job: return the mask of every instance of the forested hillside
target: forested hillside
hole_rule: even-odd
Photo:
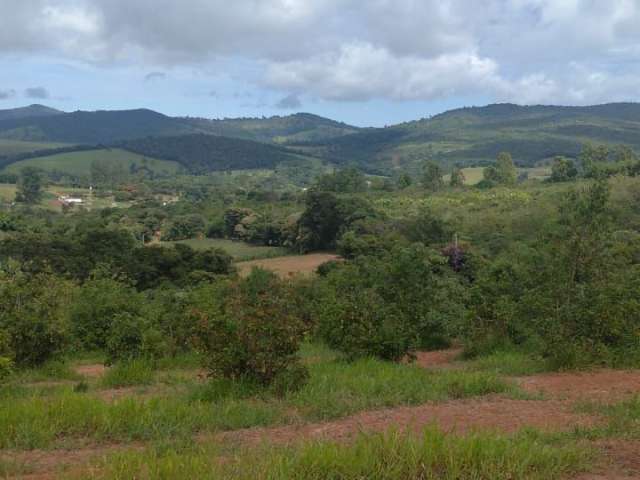
[[[0,110],[0,121],[5,120],[9,120],[33,117],[40,117],[58,115],[64,114],[64,112],[42,105],[35,104],[25,107],[10,109]]]
[[[587,107],[521,106],[510,104],[500,104],[454,110],[429,118],[381,129],[370,129],[329,142],[307,143],[304,148],[339,164],[352,162],[370,170],[387,172],[395,168],[416,169],[421,162],[430,158],[448,165],[459,163],[469,165],[493,161],[500,151],[509,151],[520,166],[530,166],[558,155],[576,157],[584,143],[624,144],[636,148],[640,147],[640,104],[623,103]]]
[[[529,167],[541,164],[558,155],[575,158],[584,144],[589,142],[612,145],[627,145],[636,149],[640,148],[640,104],[619,103],[588,107],[530,106],[502,104],[452,110],[436,116],[385,128],[371,128],[361,129],[310,114],[298,114],[282,117],[211,120],[190,118],[173,118],[148,110],[81,112],[63,114],[6,119],[8,110],[0,111],[0,139],[11,140],[13,151],[24,151],[15,144],[24,141],[57,142],[71,144],[119,146],[152,157],[178,161],[189,169],[200,172],[230,168],[269,168],[291,155],[302,154],[320,158],[337,165],[354,165],[368,172],[385,175],[402,170],[415,174],[419,172],[424,161],[430,158],[446,168],[455,165],[483,165],[493,162],[499,152],[508,150],[520,167]],[[23,110],[43,113],[43,107],[33,106]],[[5,153],[4,165],[17,161]],[[286,147],[288,151],[273,146]]]
[[[201,134],[193,134],[180,136],[152,137],[124,142],[120,146],[125,150],[149,157],[178,162],[193,173],[202,173],[221,170],[264,169],[273,169],[280,163],[296,159],[295,155],[284,149],[262,143],[245,140]]]
[[[317,141],[330,140],[359,131],[360,129],[343,123],[306,113],[299,113],[287,116],[278,116],[262,118],[212,119],[185,119],[197,128],[216,135],[266,142],[280,143],[284,144],[305,141]]]

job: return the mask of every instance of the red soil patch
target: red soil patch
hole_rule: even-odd
[[[597,370],[597,371],[573,373],[552,373],[520,378],[517,381],[523,389],[529,392],[540,392],[558,398],[563,398],[572,400],[599,401],[616,401],[640,393],[640,371]]]
[[[19,465],[24,465],[29,473],[9,478],[13,478],[25,480],[46,480],[59,478],[59,471],[70,467],[75,469],[112,453],[124,450],[139,450],[143,448],[142,444],[134,443],[129,443],[125,445],[117,444],[85,447],[74,449],[42,450],[18,451],[6,451],[0,452],[0,459],[8,460]]]
[[[640,480],[640,442],[636,441],[610,440],[594,442],[594,445],[603,453],[603,459],[593,472],[578,476],[576,480]]]
[[[74,367],[74,371],[79,374],[89,378],[97,378],[102,377],[105,373],[107,369],[103,364],[91,364],[89,365],[82,365]]]
[[[271,443],[285,444],[305,439],[322,439],[347,440],[362,432],[374,433],[394,429],[401,431],[419,432],[426,427],[434,425],[446,432],[465,433],[476,430],[486,430],[506,432],[514,432],[524,427],[532,427],[548,431],[559,431],[571,429],[577,426],[587,427],[595,425],[597,417],[575,413],[570,402],[560,401],[515,400],[497,396],[490,396],[481,399],[452,401],[440,404],[428,404],[412,407],[403,407],[364,412],[332,422],[269,428],[256,428],[224,433],[219,436],[224,440],[237,441],[243,443],[258,443],[264,441]]]
[[[462,353],[462,348],[452,348],[450,349],[426,352],[416,352],[416,365],[425,368],[432,368],[446,366],[450,366]]]
[[[317,253],[306,255],[281,257],[236,263],[240,276],[248,276],[253,268],[257,267],[272,271],[282,278],[289,278],[298,274],[308,275],[313,274],[320,265],[329,261],[340,260],[339,256],[332,254]]]

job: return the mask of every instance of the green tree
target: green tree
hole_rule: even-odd
[[[434,192],[440,190],[444,186],[443,173],[442,168],[438,164],[433,161],[428,161],[425,163],[424,170],[422,180],[423,185],[426,190]]]
[[[464,174],[460,168],[456,167],[452,170],[451,175],[450,182],[450,186],[456,188],[463,187],[465,183],[465,178]]]
[[[11,351],[17,366],[38,366],[62,352],[70,341],[69,308],[73,292],[73,285],[64,279],[48,274],[40,274],[32,275],[22,272],[17,264],[10,263],[4,270],[0,270],[0,332],[3,332],[3,342]]]
[[[409,187],[412,183],[412,179],[410,175],[406,173],[402,173],[398,178],[396,183],[398,189],[402,190]]]
[[[497,182],[504,185],[514,185],[517,180],[517,171],[514,165],[513,160],[509,152],[500,152],[497,157],[496,164]]]
[[[17,187],[16,197],[16,201],[31,204],[36,204],[41,200],[43,192],[43,177],[40,171],[34,167],[25,167],[21,169]]]
[[[605,145],[595,145],[588,143],[584,145],[579,157],[581,164],[584,176],[588,178],[595,178],[601,176],[603,166],[609,161],[609,148]]]
[[[573,161],[562,156],[558,156],[554,159],[551,170],[552,172],[549,181],[554,182],[564,182],[572,180],[576,178],[578,172]]]
[[[308,376],[307,370],[299,361],[298,353],[306,328],[304,322],[295,315],[288,286],[272,273],[255,268],[247,278],[228,285],[212,285],[208,287],[209,294],[201,298],[202,303],[198,302],[187,310],[188,323],[197,325],[197,340],[202,351],[205,364],[212,376],[238,380],[247,380],[265,386],[277,384],[284,390],[294,390],[302,386]]]

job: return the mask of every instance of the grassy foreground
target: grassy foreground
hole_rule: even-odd
[[[372,435],[362,435],[349,445],[326,441],[310,443],[288,449],[266,448],[230,455],[220,446],[184,449],[155,447],[142,452],[130,452],[113,455],[101,464],[97,472],[80,475],[76,478],[119,479],[131,478],[144,479],[196,478],[201,479],[279,479],[319,480],[332,479],[349,480],[372,479],[399,480],[472,480],[555,479],[567,474],[581,471],[590,464],[590,450],[565,442],[553,442],[539,438],[533,434],[522,434],[511,437],[480,433],[462,437],[445,434],[432,427],[416,438],[395,432]]]
[[[50,448],[63,441],[70,445],[77,441],[105,442],[152,441],[241,428],[335,419],[366,410],[403,405],[412,405],[485,395],[493,393],[517,393],[516,387],[490,372],[446,371],[427,371],[415,365],[395,364],[372,359],[366,359],[346,364],[327,349],[308,345],[302,355],[310,367],[311,379],[304,388],[283,398],[248,385],[226,381],[205,381],[197,377],[192,370],[169,365],[164,370],[141,362],[114,366],[103,378],[78,381],[69,371],[59,366],[49,371],[59,384],[29,383],[34,379],[43,380],[45,372],[33,372],[13,381],[0,396],[0,448]],[[121,387],[133,389],[124,393],[112,390]]]

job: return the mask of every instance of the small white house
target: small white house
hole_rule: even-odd
[[[77,197],[72,197],[65,195],[63,195],[58,197],[58,199],[61,203],[69,205],[77,205],[85,203],[83,202],[85,201],[81,198]]]

